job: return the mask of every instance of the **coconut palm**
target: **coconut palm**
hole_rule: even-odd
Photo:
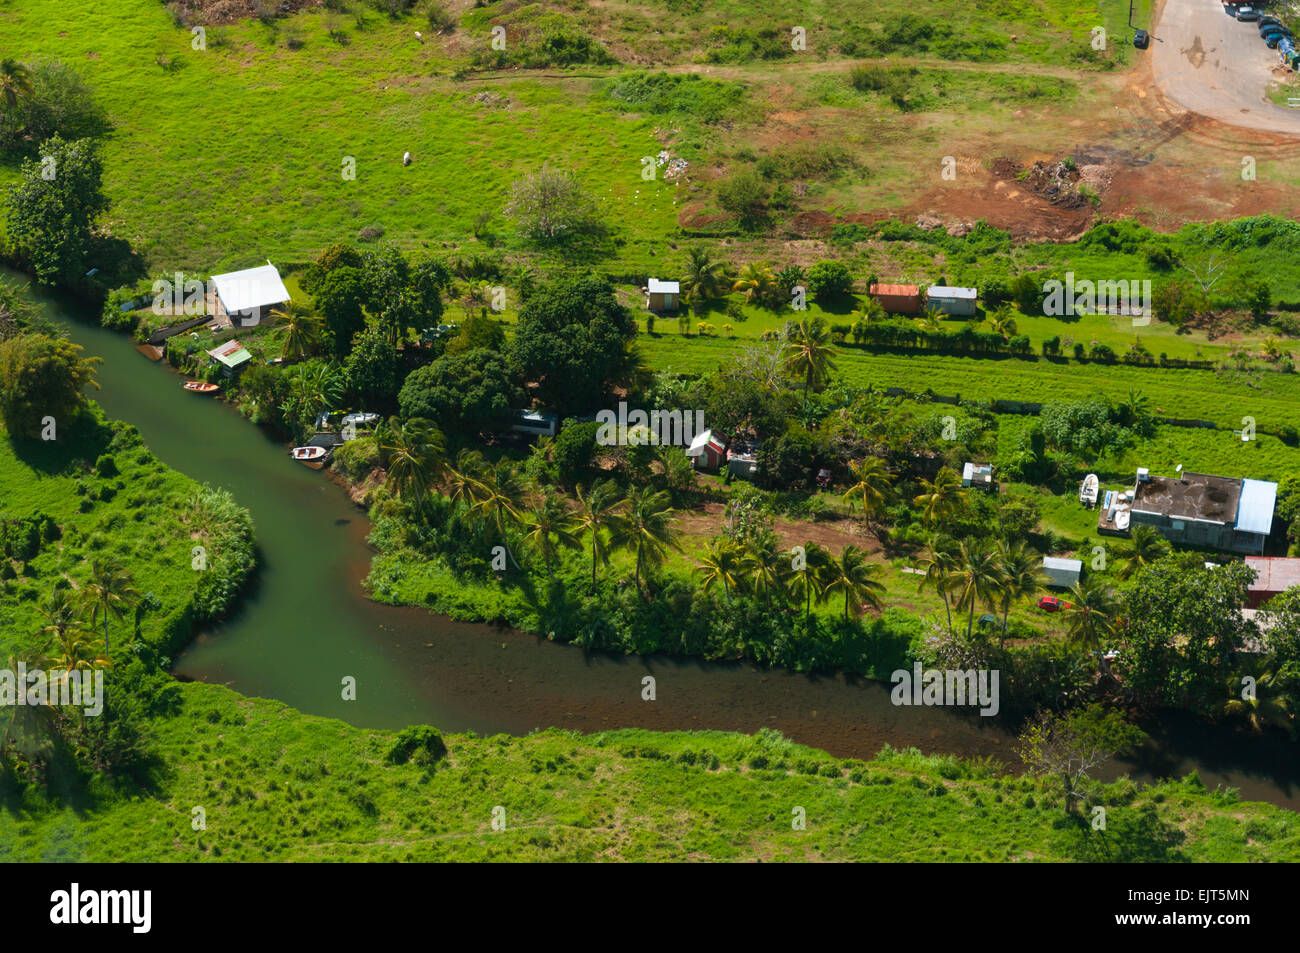
[[[623,502],[619,497],[616,485],[611,480],[596,482],[585,495],[581,487],[577,487],[576,494],[580,507],[578,518],[578,525],[582,531],[590,534],[592,553],[592,583],[594,588],[597,582],[597,565],[607,565],[609,560],[609,548],[606,536],[613,532],[619,524]]]
[[[705,249],[697,246],[687,249],[687,271],[681,282],[681,291],[684,301],[694,306],[701,306],[712,300],[723,296],[730,287],[727,263],[711,259]]]
[[[479,480],[487,466],[481,451],[465,448],[457,453],[454,465],[446,468],[449,500],[461,504],[468,510],[472,509],[482,497],[482,485]]]
[[[104,652],[105,642],[95,632],[78,626],[72,626],[61,631],[52,645],[46,663],[50,669],[63,672],[86,671],[109,667],[110,661]]]
[[[1289,705],[1287,685],[1278,670],[1276,662],[1266,661],[1253,667],[1246,673],[1255,678],[1254,698],[1241,698],[1242,682],[1239,676],[1230,677],[1227,681],[1227,688],[1230,696],[1234,696],[1224,706],[1224,713],[1229,716],[1243,716],[1255,733],[1262,732],[1265,726],[1270,725],[1283,729],[1294,742],[1297,733],[1294,717]]]
[[[805,319],[797,323],[787,336],[787,352],[785,358],[786,372],[804,381],[803,398],[807,401],[809,388],[824,384],[830,371],[836,369],[831,357],[835,350],[830,345],[830,336],[821,318],[816,318],[811,321]]]
[[[862,507],[864,521],[879,513],[888,501],[892,493],[892,477],[881,459],[874,457],[868,457],[859,462],[850,462],[849,467],[854,484],[843,494],[843,500],[849,504],[851,511],[857,504]]]
[[[922,312],[918,322],[919,327],[925,331],[933,333],[943,330],[943,321],[945,317],[945,313],[938,309],[932,306],[927,306]]]
[[[1017,334],[1018,328],[1013,309],[1011,305],[1006,302],[997,307],[993,313],[988,317],[991,331],[1007,339]]]
[[[66,631],[80,627],[81,619],[79,611],[68,589],[55,589],[38,608],[46,622],[41,628],[41,634],[56,641],[60,641]]]
[[[508,529],[521,522],[524,496],[524,485],[517,471],[505,460],[501,460],[485,468],[476,481],[476,491],[478,495],[471,512],[487,526],[491,527],[503,541],[507,538]]]
[[[0,97],[8,110],[16,107],[20,99],[24,99],[32,95],[33,90],[30,73],[26,66],[19,62],[10,58],[0,59]]]
[[[778,550],[771,543],[762,543],[749,546],[742,558],[742,570],[747,578],[752,592],[756,595],[762,594],[765,605],[770,606],[773,592],[785,603],[788,593],[788,585],[793,571],[789,555]]]
[[[287,361],[300,360],[314,353],[319,345],[322,324],[320,318],[292,308],[287,312],[276,309],[270,310],[270,316],[279,322],[285,333],[282,349],[282,358]]]
[[[1099,648],[1103,638],[1113,634],[1118,620],[1118,601],[1113,590],[1100,579],[1090,577],[1074,585],[1064,612],[1067,624],[1067,640],[1072,644],[1091,650]]]
[[[823,582],[823,592],[826,598],[842,593],[844,598],[844,615],[846,622],[852,614],[855,618],[859,615],[864,604],[879,609],[881,604],[879,593],[885,588],[875,577],[879,570],[878,564],[869,562],[865,551],[853,545],[847,545],[838,558],[831,560],[824,569]]]
[[[553,565],[561,549],[581,549],[578,524],[559,498],[552,494],[548,494],[530,509],[525,519],[526,531],[523,538],[525,543],[532,547],[542,559],[549,576],[554,579]]]
[[[923,522],[932,528],[950,517],[956,510],[958,505],[964,498],[960,477],[950,468],[942,467],[937,474],[934,481],[922,481],[923,492],[914,498],[914,504],[921,507]]]
[[[1033,597],[1043,586],[1041,571],[1042,559],[1040,554],[1020,543],[1009,544],[1004,542],[999,545],[997,556],[1001,579],[998,596],[1003,612],[1000,644],[1006,637],[1010,607],[1017,602]]]
[[[956,543],[950,537],[935,533],[931,535],[928,544],[928,555],[921,563],[925,571],[921,584],[922,588],[929,586],[937,590],[943,597],[947,619],[947,627],[950,635],[952,631],[951,605],[946,583],[956,566]]]
[[[967,635],[968,639],[973,632],[974,611],[978,605],[992,606],[998,593],[1002,578],[997,551],[985,541],[969,539],[961,542],[956,555],[955,565],[946,578],[945,584],[955,597],[955,605],[958,610],[967,609],[969,614]]]
[[[702,575],[702,589],[707,592],[717,584],[722,584],[726,601],[730,604],[730,593],[743,584],[744,574],[744,551],[732,539],[716,538],[710,541],[697,569]]]
[[[1144,567],[1149,565],[1166,555],[1170,549],[1169,544],[1154,527],[1147,524],[1133,524],[1128,542],[1121,547],[1120,554],[1125,560],[1117,574],[1119,579],[1127,580]]]
[[[803,558],[798,560],[791,559],[792,580],[796,591],[801,594],[805,603],[805,623],[810,616],[811,608],[814,601],[821,603],[825,594],[824,584],[827,570],[832,561],[828,551],[816,543],[808,542],[803,547]]]
[[[746,302],[751,304],[768,305],[780,298],[782,290],[774,272],[769,266],[758,263],[749,263],[742,267],[733,283],[732,290],[744,293]]]
[[[380,449],[386,461],[387,482],[397,496],[412,498],[418,508],[428,490],[441,474],[444,464],[444,442],[442,434],[426,419],[413,418],[399,424],[391,420]]]
[[[868,296],[861,303],[850,315],[850,324],[861,322],[868,325],[886,320],[889,316],[881,303],[875,298]]]
[[[81,593],[89,614],[89,622],[93,626],[102,615],[104,631],[104,654],[108,655],[108,637],[110,616],[119,620],[138,600],[141,594],[134,588],[131,574],[111,560],[95,558],[92,562],[89,580],[82,586]]]
[[[673,508],[665,491],[654,491],[647,487],[635,487],[628,496],[626,514],[612,532],[612,545],[631,553],[635,560],[635,579],[638,590],[644,594],[642,579],[655,567],[661,564],[667,549],[679,549],[679,531],[673,526]]]

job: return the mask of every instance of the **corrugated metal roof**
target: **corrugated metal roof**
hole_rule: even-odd
[[[1251,591],[1281,592],[1296,586],[1300,586],[1300,558],[1280,557],[1246,557],[1245,564],[1256,571],[1257,575],[1255,580],[1249,587]]]
[[[665,281],[654,278],[648,278],[648,293],[666,293],[677,294],[680,290],[680,283],[676,281]]]
[[[907,297],[919,295],[919,286],[913,285],[891,284],[875,284],[870,286],[868,294],[890,296],[902,296]]]
[[[252,358],[251,353],[247,351],[239,340],[230,340],[219,346],[208,351],[209,355],[224,365],[232,368]]]
[[[213,276],[211,280],[227,312],[239,312],[283,303],[290,300],[290,296],[282,281],[276,268],[269,261],[265,266]]]
[[[977,296],[977,289],[948,286],[933,286],[927,289],[927,296],[931,298],[941,298],[975,300]]]
[[[1043,565],[1044,569],[1060,570],[1077,573],[1082,571],[1082,560],[1058,557],[1045,556],[1043,559]]]
[[[1243,479],[1240,499],[1237,512],[1236,530],[1263,535],[1267,535],[1271,532],[1278,485],[1272,482],[1248,479]]]

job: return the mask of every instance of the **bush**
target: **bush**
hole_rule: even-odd
[[[439,731],[431,726],[411,726],[398,733],[387,755],[387,761],[391,764],[398,765],[412,762],[421,767],[431,767],[446,756],[448,750]]]
[[[768,223],[771,193],[762,176],[754,168],[745,168],[731,174],[716,185],[715,194],[719,206],[734,217],[741,228],[747,230],[759,230]]]
[[[814,264],[807,272],[807,289],[816,300],[823,303],[845,297],[852,292],[853,278],[846,264],[838,261],[824,261]]]

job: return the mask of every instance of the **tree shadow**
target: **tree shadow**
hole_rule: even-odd
[[[49,441],[10,435],[10,443],[16,457],[27,466],[40,473],[48,475],[67,474],[82,469],[83,464],[90,464],[107,450],[113,436],[111,431],[94,413],[84,411],[70,421],[55,421],[55,439]]]

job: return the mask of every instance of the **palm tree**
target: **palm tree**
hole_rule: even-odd
[[[68,590],[64,589],[53,590],[39,608],[39,612],[45,617],[46,623],[41,629],[41,634],[51,638],[57,642],[61,641],[66,631],[80,627],[80,615]]]
[[[744,557],[743,551],[732,539],[718,538],[710,541],[705,553],[701,558],[698,570],[703,576],[702,589],[707,592],[715,585],[720,583],[724,589],[724,594],[729,605],[731,591],[740,587],[743,581]]]
[[[932,528],[952,515],[963,497],[961,479],[951,468],[943,467],[937,473],[934,482],[922,481],[923,492],[914,498],[914,504],[922,508],[922,520]]]
[[[78,626],[72,626],[60,632],[51,648],[46,664],[52,669],[64,672],[85,671],[108,667],[111,663],[104,651],[105,641],[99,638],[96,633]]]
[[[876,298],[868,296],[850,315],[851,325],[861,322],[867,325],[888,319],[888,313]]]
[[[974,612],[977,605],[992,605],[997,594],[1002,580],[997,552],[984,540],[965,540],[960,544],[956,557],[956,563],[944,582],[956,597],[955,604],[958,609],[969,609],[967,638],[973,633]]]
[[[772,303],[782,292],[772,268],[759,263],[749,263],[742,267],[733,284],[732,291],[744,292],[746,303],[765,305]]]
[[[1064,611],[1067,622],[1067,638],[1070,643],[1093,651],[1100,646],[1102,638],[1113,634],[1117,622],[1118,602],[1113,590],[1100,579],[1091,577],[1076,584],[1071,591],[1070,599]]]
[[[552,566],[560,548],[581,549],[576,522],[559,498],[548,493],[540,503],[532,507],[527,518],[528,531],[524,534],[524,541],[535,549],[541,557],[549,576],[555,578]]]
[[[879,609],[881,604],[879,594],[885,587],[875,577],[879,569],[879,565],[869,562],[865,551],[853,545],[847,545],[838,558],[829,562],[824,571],[823,592],[828,597],[837,593],[843,593],[845,620],[849,619],[851,613],[855,617],[860,614],[862,605],[866,604]]]
[[[825,594],[824,583],[827,571],[832,561],[828,551],[816,543],[807,542],[804,547],[804,556],[800,567],[794,566],[792,560],[791,568],[796,590],[801,593],[805,602],[805,623],[809,618],[813,601],[821,602]]]
[[[951,604],[948,593],[947,582],[956,566],[955,542],[949,537],[934,532],[928,542],[929,555],[921,562],[926,570],[920,587],[930,586],[936,589],[943,597],[946,611],[948,632],[952,632]]]
[[[1252,667],[1247,673],[1255,678],[1254,698],[1240,698],[1241,681],[1238,676],[1229,677],[1227,684],[1229,695],[1233,697],[1224,706],[1224,714],[1231,716],[1244,716],[1253,731],[1260,734],[1267,724],[1282,728],[1294,742],[1297,733],[1293,714],[1290,709],[1286,684],[1278,669],[1276,661],[1267,660]]]
[[[439,476],[443,468],[444,443],[442,434],[428,421],[421,418],[413,418],[401,424],[391,421],[380,448],[386,460],[387,479],[397,496],[404,498],[409,494],[419,508],[428,489]]]
[[[988,319],[992,332],[1000,335],[1004,340],[1016,335],[1018,328],[1014,315],[1014,311],[1011,305],[1006,302],[997,307]]]
[[[644,594],[642,579],[651,569],[661,564],[668,548],[679,549],[679,531],[672,525],[674,512],[668,494],[663,491],[653,491],[647,487],[635,487],[628,496],[626,514],[612,533],[612,544],[633,554],[635,558],[635,579],[638,590]]]
[[[508,541],[508,528],[521,522],[524,496],[524,486],[517,471],[504,459],[486,468],[476,481],[477,498],[470,512],[481,520],[483,525],[491,527],[504,544]],[[507,545],[506,552],[518,567]]]
[[[888,501],[892,493],[892,477],[881,459],[874,457],[868,457],[860,462],[850,462],[849,467],[854,483],[842,496],[852,510],[857,503],[862,506],[864,522],[880,511]]]
[[[282,350],[282,358],[287,361],[296,361],[313,354],[320,342],[321,320],[317,317],[290,307],[288,312],[276,309],[270,310],[270,316],[280,322],[285,334]]]
[[[835,350],[829,345],[830,336],[819,316],[811,321],[805,320],[798,322],[787,337],[787,353],[785,360],[786,372],[804,381],[803,398],[807,401],[809,388],[822,384],[827,378],[829,371],[836,369],[831,357]]]
[[[8,110],[16,107],[19,100],[29,97],[33,91],[29,69],[21,63],[10,58],[4,58],[0,63],[0,96]]]
[[[1004,542],[999,546],[998,560],[1001,577],[999,596],[1002,605],[1003,615],[1000,644],[1006,639],[1009,611],[1014,603],[1027,598],[1032,598],[1042,587],[1043,583],[1040,572],[1042,560],[1040,555],[1022,543],[1008,544]]]
[[[1149,565],[1166,555],[1170,548],[1168,543],[1155,528],[1147,524],[1134,524],[1127,544],[1122,547],[1121,555],[1126,559],[1116,576],[1122,580],[1127,580],[1144,567]]]
[[[701,306],[709,301],[722,296],[729,287],[728,265],[724,262],[712,260],[705,249],[697,246],[688,249],[687,272],[681,283],[682,299],[694,307]]]
[[[751,590],[755,595],[762,594],[765,605],[770,607],[772,592],[776,592],[784,603],[787,596],[787,588],[792,572],[791,561],[785,553],[779,551],[769,543],[751,545],[742,556],[742,570],[748,579]]]
[[[945,313],[938,309],[932,306],[927,306],[923,311],[919,319],[918,323],[921,328],[928,332],[937,332],[942,330]]]
[[[97,558],[92,561],[90,578],[80,591],[89,611],[89,622],[93,626],[102,614],[104,629],[104,653],[108,656],[108,633],[110,616],[120,620],[139,598],[140,594],[134,587],[131,575],[114,562]]]
[[[621,518],[619,512],[624,502],[618,497],[617,486],[610,480],[596,482],[585,495],[579,485],[575,492],[580,505],[578,524],[582,531],[590,534],[592,539],[592,582],[594,590],[597,582],[597,565],[608,565],[610,551],[605,536],[616,529]]]
[[[482,497],[482,486],[480,478],[486,469],[486,463],[480,451],[466,448],[458,452],[454,466],[447,468],[449,499],[454,503],[463,504],[467,510],[472,509]]]

